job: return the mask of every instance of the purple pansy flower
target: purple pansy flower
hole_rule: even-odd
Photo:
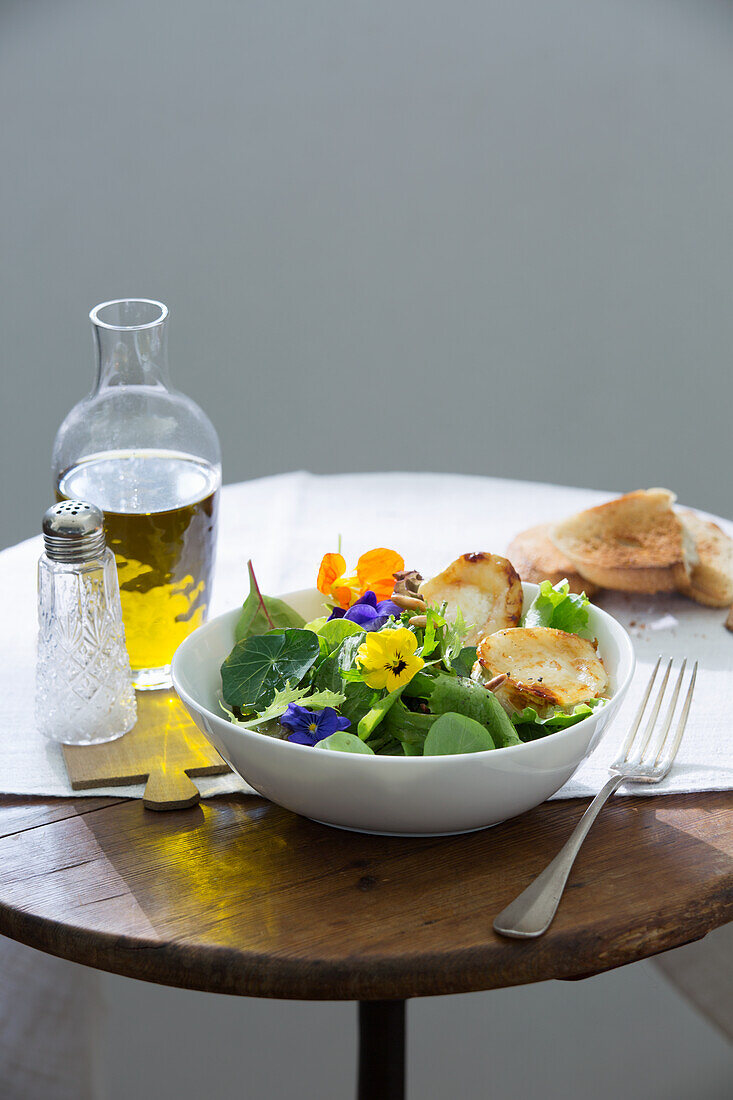
[[[399,619],[403,609],[391,600],[377,601],[375,593],[369,590],[361,597],[347,610],[337,607],[333,608],[330,619],[339,618],[344,618],[354,622],[366,631],[376,630],[384,626],[390,616]]]
[[[293,732],[288,735],[287,740],[303,745],[314,746],[320,741],[336,732],[348,729],[351,724],[349,719],[339,716],[334,708],[328,706],[321,711],[312,711],[296,704],[289,704],[285,713],[280,719],[280,724]]]

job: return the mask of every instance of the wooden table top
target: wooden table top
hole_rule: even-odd
[[[0,933],[80,963],[155,982],[224,993],[302,999],[392,999],[486,989],[556,978],[578,978],[646,957],[697,938],[733,918],[733,791],[643,798],[616,797],[603,812],[581,851],[555,922],[546,936],[534,941],[506,940],[491,931],[493,918],[557,852],[588,803],[583,800],[551,802],[493,829],[454,838],[400,839],[350,834],[313,823],[255,797],[238,795],[213,799],[190,809],[160,814],[145,810],[140,801],[85,798],[54,800],[0,797]]]

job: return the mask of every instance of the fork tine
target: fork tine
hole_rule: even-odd
[[[641,702],[634,721],[624,742],[619,752],[618,761],[625,760],[629,750],[638,730],[654,684],[655,679],[662,660],[662,655],[660,654],[652,673],[646,690]]]
[[[656,741],[658,748],[652,767],[656,767],[662,756],[666,740],[671,726],[688,660],[685,658],[682,663],[669,706],[659,735]],[[650,752],[654,753],[654,747]]]
[[[670,768],[675,759],[684,733],[691,704],[696,678],[698,667],[698,663],[696,660],[693,668],[689,686],[678,725],[668,756],[667,771]]]
[[[642,742],[640,748],[635,751],[632,758],[641,763],[652,735],[659,713],[669,678],[673,662],[670,658],[650,716],[642,737]]]

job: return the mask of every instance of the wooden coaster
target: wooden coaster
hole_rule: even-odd
[[[149,809],[162,810],[180,809],[197,804],[201,795],[189,777],[222,774],[231,770],[190,719],[175,693],[166,691],[146,691],[137,694],[137,722],[134,728],[120,739],[103,744],[86,746],[62,746],[67,770],[73,790],[80,790],[103,786],[125,785],[146,782],[142,803]]]

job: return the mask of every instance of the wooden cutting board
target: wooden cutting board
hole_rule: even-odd
[[[67,770],[73,790],[78,790],[146,782],[142,801],[147,808],[155,810],[181,809],[199,802],[200,794],[191,777],[228,773],[228,766],[190,719],[175,693],[166,691],[148,691],[137,693],[137,722],[134,728],[118,740],[99,745],[81,746],[62,746]]]

